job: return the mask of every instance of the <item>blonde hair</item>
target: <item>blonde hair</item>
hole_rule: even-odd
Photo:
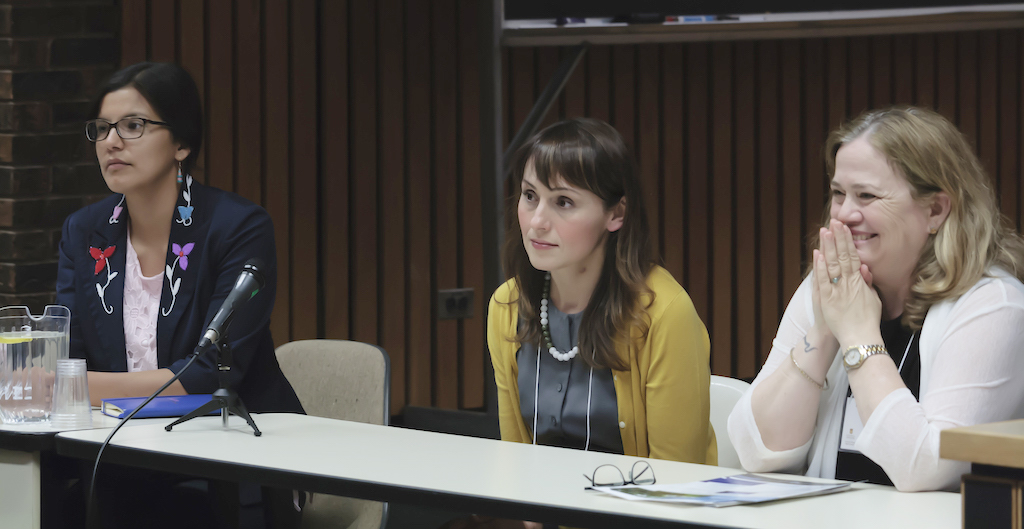
[[[862,136],[889,161],[895,172],[903,176],[909,184],[915,200],[926,201],[942,191],[949,195],[951,208],[948,216],[934,235],[928,238],[915,269],[909,297],[905,303],[901,323],[914,330],[919,329],[929,308],[936,303],[962,295],[974,285],[994,266],[1024,280],[1024,242],[999,211],[991,182],[969,143],[952,123],[933,111],[911,107],[896,107],[868,112],[830,133],[825,148],[827,173],[830,180],[834,177],[836,154],[840,147]],[[825,207],[825,222],[830,218],[831,200]]]

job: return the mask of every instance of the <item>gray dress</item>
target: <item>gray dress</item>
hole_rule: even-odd
[[[618,418],[616,394],[611,369],[593,369],[591,383],[591,368],[581,359],[582,352],[568,362],[557,361],[542,344],[539,356],[537,344],[523,343],[517,353],[518,384],[522,417],[529,430],[533,432],[535,408],[534,404],[535,392],[540,403],[537,413],[536,432],[537,444],[580,449],[586,446],[588,413],[590,424],[590,441],[589,450],[621,454],[623,450]],[[565,314],[549,303],[548,318],[553,343],[560,352],[566,352],[578,343],[578,332],[583,313]],[[588,389],[591,393],[588,411]],[[538,380],[538,356],[540,360]]]

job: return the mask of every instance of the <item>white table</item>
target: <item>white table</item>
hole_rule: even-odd
[[[44,452],[55,450],[54,436],[59,430],[51,428],[48,423],[4,424],[0,425],[0,513],[3,513],[3,528],[12,528],[39,529],[41,522],[43,476],[41,460]],[[108,431],[117,424],[118,420],[104,415],[97,410],[93,414],[93,427]]]
[[[856,483],[850,492],[759,505],[715,508],[627,501],[584,490],[587,481],[582,475],[602,464],[613,463],[626,471],[638,458],[505,442],[288,414],[253,414],[263,436],[255,437],[243,420],[233,417],[225,430],[219,417],[202,417],[177,426],[169,433],[158,423],[121,430],[104,453],[104,461],[223,480],[253,481],[272,486],[455,509],[477,513],[589,527],[660,527],[686,525],[706,527],[777,528],[819,527],[873,529],[917,527],[960,528],[960,495],[946,492],[901,493],[890,487]],[[739,473],[733,469],[650,459],[659,483],[696,481]],[[57,453],[78,458],[93,458],[107,431],[96,430],[58,433]]]

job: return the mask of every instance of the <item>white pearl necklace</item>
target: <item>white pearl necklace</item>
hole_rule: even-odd
[[[540,304],[540,319],[544,341],[549,353],[557,360],[561,362],[568,361],[576,356],[579,351],[578,345],[572,347],[569,351],[562,353],[554,346],[552,342],[548,325],[549,321],[548,316],[548,310],[550,286],[550,282],[551,278],[550,273],[546,273],[543,294]]]

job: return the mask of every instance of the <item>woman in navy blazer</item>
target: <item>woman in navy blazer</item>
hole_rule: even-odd
[[[276,290],[276,253],[271,219],[264,209],[236,195],[201,185],[190,176],[202,141],[202,114],[198,92],[188,72],[173,64],[140,63],[116,72],[98,96],[85,134],[94,143],[104,180],[115,194],[67,217],[60,242],[57,302],[72,309],[71,356],[88,360],[90,395],[95,405],[103,398],[149,395],[181,370],[248,259],[257,257],[265,263],[266,288],[236,311],[227,335],[232,351],[230,383],[251,412],[302,411],[300,403],[276,361],[269,323]],[[162,288],[155,317],[156,369],[129,372],[123,319],[128,233],[143,276],[162,275]],[[162,394],[211,393],[218,388],[216,357],[206,353]]]

